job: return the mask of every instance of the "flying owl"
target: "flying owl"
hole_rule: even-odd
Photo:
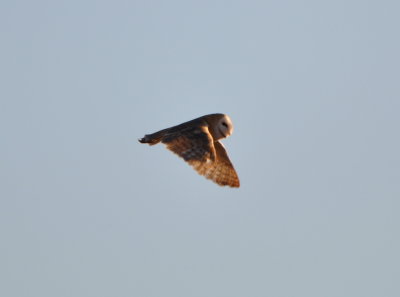
[[[222,186],[239,187],[240,184],[238,176],[231,162],[223,145],[219,140],[227,137],[231,135],[233,131],[233,126],[230,119],[227,115],[216,113],[218,114],[209,114],[175,126],[161,130],[152,134],[148,134],[139,140],[139,142],[154,145],[160,142],[165,144],[167,148],[182,158],[187,162],[200,174]]]

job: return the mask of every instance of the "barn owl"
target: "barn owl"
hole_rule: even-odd
[[[239,187],[240,184],[238,176],[231,162],[223,145],[219,140],[227,137],[231,135],[233,131],[233,125],[228,115],[218,114],[209,114],[175,126],[161,130],[152,134],[148,134],[139,140],[139,142],[154,145],[160,142],[164,143],[167,148],[182,158],[200,174],[222,186]]]

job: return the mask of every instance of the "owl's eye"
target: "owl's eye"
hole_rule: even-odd
[[[226,122],[222,122],[222,125],[227,128],[228,126]]]

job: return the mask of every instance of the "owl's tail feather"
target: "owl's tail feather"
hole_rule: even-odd
[[[146,134],[143,138],[139,139],[139,142],[142,143],[146,143],[150,145],[154,145],[160,142],[165,133],[167,129],[166,129],[164,130],[163,130],[156,132],[152,134]]]

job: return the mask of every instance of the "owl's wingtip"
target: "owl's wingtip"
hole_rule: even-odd
[[[154,145],[160,142],[161,138],[160,136],[156,135],[156,137],[153,136],[153,135],[158,133],[159,132],[152,134],[148,135],[147,133],[143,138],[139,138],[138,141],[141,143],[145,143],[149,145]]]
[[[229,187],[234,188],[240,188],[240,183],[238,182],[234,182],[236,183],[228,184]]]

